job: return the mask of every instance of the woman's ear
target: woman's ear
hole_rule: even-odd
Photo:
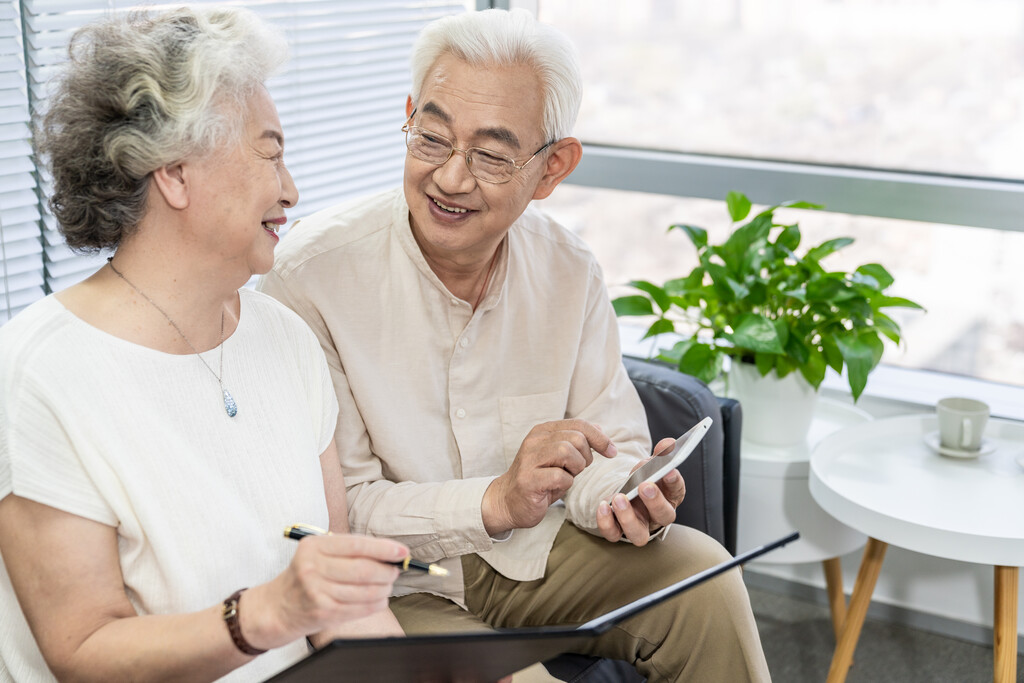
[[[406,108],[405,113],[406,111],[406,117],[407,121],[412,114],[413,110],[413,103],[411,98],[411,94],[407,96]]]
[[[168,205],[175,209],[186,209],[189,205],[189,186],[187,169],[183,161],[158,168],[152,174],[153,184]]]
[[[578,164],[582,156],[582,145],[578,139],[571,137],[566,137],[552,144],[546,158],[544,173],[533,195],[533,199],[543,199],[549,196],[556,186],[570,174]]]

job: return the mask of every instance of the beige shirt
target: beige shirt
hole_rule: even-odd
[[[274,269],[260,281],[260,289],[280,299],[308,322],[324,347],[340,405],[337,441],[347,486],[350,521],[355,532],[394,538],[408,545],[416,559],[442,563],[452,574],[444,579],[406,571],[396,584],[396,595],[427,590],[462,602],[461,554],[478,553],[501,574],[516,580],[540,579],[555,535],[565,519],[594,533],[597,505],[620,487],[637,461],[651,452],[643,406],[621,362],[618,328],[598,263],[582,241],[531,207],[510,227],[486,295],[478,309],[451,294],[429,267],[412,236],[404,194],[398,189],[319,212],[297,223],[279,245]],[[600,425],[619,450],[611,460],[595,454],[593,464],[577,476],[563,503],[555,503],[537,527],[516,530],[507,541],[496,543],[484,530],[481,501],[488,484],[510,467],[527,432],[538,423],[576,416]]]

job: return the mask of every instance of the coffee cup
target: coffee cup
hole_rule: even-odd
[[[989,407],[986,403],[974,399],[958,397],[948,397],[940,400],[937,405],[937,412],[940,444],[943,448],[971,452],[981,449],[983,433],[989,416]]]

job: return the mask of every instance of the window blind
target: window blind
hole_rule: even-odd
[[[0,325],[43,294],[43,248],[40,240],[38,203],[30,143],[29,116],[22,35],[18,3],[4,0],[0,5]]]
[[[289,42],[291,58],[285,69],[268,83],[286,134],[286,160],[300,193],[299,205],[288,216],[297,218],[355,196],[400,184],[405,154],[401,126],[404,120],[404,102],[410,88],[408,59],[415,36],[428,21],[475,7],[473,0],[229,0],[201,0],[190,4],[239,5],[253,10],[283,30]],[[75,29],[112,11],[172,7],[181,3],[146,4],[109,0],[0,0],[16,20],[20,4],[24,13],[29,101],[34,112],[45,111],[47,80],[66,57],[66,43]],[[32,183],[24,187],[22,223],[9,225],[5,216],[5,239],[21,225],[29,241],[36,240],[36,279],[46,278],[46,291],[58,291],[79,281],[102,265],[102,256],[72,253],[64,244],[51,215],[40,215]],[[15,100],[10,116],[22,112],[20,144],[26,150],[27,113],[25,77],[21,76],[21,101]],[[11,58],[15,77],[22,71],[21,42]],[[11,184],[33,181],[33,167],[26,151],[24,178]],[[43,170],[38,171],[41,192],[48,197],[49,179]],[[31,272],[26,264],[15,263],[9,253],[3,264]],[[42,283],[37,280],[27,302],[42,295]],[[5,145],[6,119],[0,119],[0,145]],[[15,201],[0,185],[0,202]],[[11,28],[12,39],[19,39],[21,31]],[[8,111],[0,100],[0,117]]]

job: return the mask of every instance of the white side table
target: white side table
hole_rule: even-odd
[[[867,539],[865,535],[839,522],[826,512],[811,498],[808,486],[811,450],[825,437],[842,429],[867,423],[873,418],[865,411],[835,400],[820,398],[806,443],[787,448],[771,447],[743,440],[741,445],[740,490],[737,537],[737,547],[742,550],[762,544],[768,539],[777,538],[797,529],[801,533],[800,539],[759,559],[754,564],[788,564],[822,562],[824,570],[834,630],[838,639],[846,608],[839,557],[862,547]]]
[[[935,556],[995,566],[994,682],[1010,683],[1016,680],[1017,598],[1019,566],[1024,566],[1024,423],[999,419],[990,420],[985,435],[994,443],[995,452],[970,460],[940,456],[925,445],[924,437],[938,429],[935,414],[887,418],[835,433],[820,441],[812,453],[809,486],[814,500],[833,517],[869,536],[828,677],[828,683],[844,682],[888,544]]]

